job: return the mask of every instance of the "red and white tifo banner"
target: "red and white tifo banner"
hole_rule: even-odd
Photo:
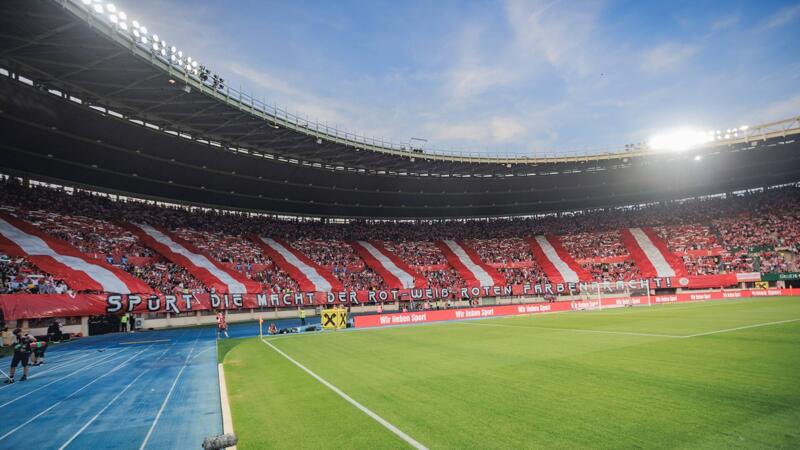
[[[64,281],[73,291],[87,291],[108,292],[124,294],[139,293],[152,293],[152,288],[129,274],[100,260],[95,260],[83,254],[73,246],[61,240],[52,237],[25,222],[0,213],[0,251],[12,256],[26,258],[40,269]]]
[[[305,292],[320,292],[343,291],[343,285],[325,269],[295,249],[285,240],[255,236],[251,238],[259,245],[263,252],[273,260],[281,269],[289,274],[298,284],[301,290]]]
[[[667,247],[665,242],[660,239],[652,228],[644,227],[640,228],[621,229],[621,239],[640,270],[643,277],[679,277],[686,276],[686,270],[681,259],[670,252]]]
[[[549,303],[520,304],[458,309],[418,311],[414,312],[353,316],[354,326],[358,328],[362,328],[445,321],[546,313],[563,311],[605,308],[617,308],[657,304],[759,297],[793,295],[789,289],[768,289],[764,290],[748,290],[725,292],[685,293],[681,294],[653,296],[649,299],[641,296],[636,297],[605,298],[601,300],[561,301]]]
[[[527,239],[533,255],[551,282],[558,283],[577,283],[581,281],[589,281],[593,278],[576,262],[562,245],[557,236],[551,235],[539,235]]]
[[[505,283],[505,279],[497,270],[481,261],[476,252],[464,243],[460,241],[450,240],[436,241],[436,246],[440,249],[449,263],[461,276],[469,284],[477,284],[480,286],[488,286],[501,285]]]
[[[351,241],[349,243],[370,268],[379,274],[391,289],[407,289],[423,287],[427,284],[426,279],[412,270],[408,265],[403,262],[395,255],[390,252],[380,243],[376,241]]]
[[[262,289],[259,283],[248,279],[241,274],[227,267],[187,242],[162,229],[145,224],[125,224],[130,230],[146,245],[171,262],[185,268],[190,274],[202,282],[207,287],[221,293],[260,293]]]
[[[6,320],[86,316],[127,312],[168,312],[176,314],[194,311],[221,310],[275,310],[279,308],[296,309],[299,305],[292,294],[276,303],[262,294],[231,294],[157,295],[79,294],[72,296],[65,294],[0,294],[0,308]],[[594,309],[598,307],[598,300],[563,301],[449,310],[431,310],[419,312],[376,315],[354,316],[356,327],[364,327],[496,316],[572,310]],[[650,304],[675,303],[694,301],[720,300],[756,297],[791,296],[798,292],[791,289],[774,289],[699,292],[651,296],[649,300]],[[602,298],[602,308],[648,305],[647,296]],[[325,297],[333,294],[315,293],[313,305],[343,304],[337,300],[331,301]]]

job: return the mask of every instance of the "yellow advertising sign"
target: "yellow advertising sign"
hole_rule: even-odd
[[[321,316],[321,320],[322,328],[326,330],[333,329],[341,329],[346,328],[347,322],[347,312],[343,309],[327,309],[322,311]]]

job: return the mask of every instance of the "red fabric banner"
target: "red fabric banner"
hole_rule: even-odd
[[[314,277],[320,277],[331,286],[331,291],[339,291],[344,290],[341,282],[337,279],[327,270],[294,248],[287,242],[281,239],[272,238],[276,243],[291,254],[287,256],[277,249],[267,243],[259,236],[254,235],[249,238],[257,244],[264,254],[266,255],[296,282],[302,291],[307,292],[320,292],[324,290],[318,287],[318,282],[314,282]],[[287,257],[292,256],[307,267],[306,269],[290,262]]]
[[[194,277],[201,281],[206,287],[211,288],[220,293],[257,293],[263,291],[260,283],[248,279],[241,274],[227,267],[190,243],[159,227],[135,224],[121,224],[137,236],[142,243],[155,251],[171,262],[184,268]]]
[[[443,254],[449,263],[461,276],[470,287],[474,286],[501,285],[505,283],[504,277],[494,268],[483,262],[474,250],[469,247],[462,241],[437,241],[435,244]],[[482,275],[481,269],[491,280],[481,280]],[[457,250],[453,250],[450,245],[454,246]],[[456,252],[464,252],[460,255]]]
[[[153,312],[166,312],[179,313],[217,309],[295,308],[300,305],[364,304],[398,300],[406,302],[413,299],[408,291],[398,293],[394,296],[377,297],[374,292],[349,293],[275,294],[270,295],[262,294],[222,295],[200,294],[181,296],[141,296],[135,299],[125,295],[79,294],[72,296],[65,294],[0,294],[0,305],[5,321],[37,318],[89,316],[132,311],[140,313]],[[735,298],[796,295],[797,290],[773,289],[699,292],[668,295],[652,295],[649,300],[650,304]],[[648,303],[647,296],[602,298],[602,307],[634,306]],[[559,305],[552,308],[570,309],[584,309],[597,306],[597,300],[558,301],[551,303],[538,303],[534,305]],[[496,288],[479,288],[481,296],[489,297],[498,295]],[[512,294],[518,296],[525,294],[523,286],[514,285]],[[447,298],[461,298],[461,293],[456,292]],[[528,310],[524,313],[545,312]]]
[[[85,291],[131,293],[151,293],[153,288],[129,274],[100,260],[92,259],[65,241],[52,237],[28,223],[0,212],[0,251],[12,256],[23,257],[42,270],[65,282],[73,291]]]
[[[398,257],[387,250],[381,242],[377,241],[369,241],[366,245],[371,245],[373,250],[379,253],[381,257],[386,259],[392,263],[397,269],[390,267],[378,259],[378,255],[373,254],[371,250],[361,243],[357,241],[348,242],[370,268],[380,275],[386,283],[392,289],[405,289],[415,287],[423,287],[427,285],[426,278],[416,273]],[[404,283],[401,277],[404,278],[411,283]],[[402,273],[395,273],[398,271]]]
[[[534,238],[530,237],[526,239],[529,245],[533,255],[539,265],[543,269],[549,280],[555,283],[563,283],[565,280],[560,270],[539,242]],[[592,276],[579,265],[562,245],[558,236],[552,235],[540,236],[547,241],[554,251],[559,259],[565,263],[568,269],[575,273],[577,280],[571,280],[571,282],[592,280]]]
[[[633,233],[634,229],[625,228],[620,230],[621,238],[629,253],[636,264],[638,266],[643,277],[648,278],[659,277],[659,269],[656,267],[657,261],[648,256],[646,249],[637,240]],[[639,229],[643,234],[653,244],[651,250],[657,252],[673,272],[675,277],[682,277],[686,276],[686,271],[682,259],[669,252],[666,245],[651,228],[643,227]]]

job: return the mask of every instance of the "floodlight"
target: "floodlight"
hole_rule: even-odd
[[[141,36],[141,42],[146,45],[149,42],[146,36]]]
[[[147,29],[143,24],[140,28],[141,33],[144,35],[146,35],[148,30]]]
[[[700,155],[696,155],[694,158],[695,161],[700,161],[702,158],[702,156]]]
[[[104,12],[104,9],[102,4],[95,4],[93,8],[96,13],[101,14]]]
[[[126,13],[119,11],[118,14],[117,14],[120,19],[124,21],[125,19],[126,21],[127,17]]]
[[[162,56],[166,56],[166,50],[162,47],[160,52]]]
[[[116,8],[115,5],[111,4],[107,4],[109,5],[106,5],[106,9],[110,12],[112,13],[116,12]]]
[[[178,55],[180,59],[181,57],[182,59],[183,55],[182,51],[178,51]]]
[[[91,4],[91,0],[82,0],[82,3],[85,5],[89,5]]]
[[[748,129],[750,127],[746,125],[739,127],[740,132],[741,131],[744,131]]]
[[[118,17],[116,15],[112,14],[109,17],[110,22],[114,23],[115,25],[118,21]]]
[[[176,53],[176,49],[177,50],[175,46],[171,46],[170,51],[172,54]]]
[[[134,28],[138,29],[140,26],[140,25],[137,20],[133,20],[132,23]]]
[[[157,42],[155,42],[152,44],[152,48],[157,51],[159,50],[159,46]]]
[[[152,36],[152,39],[157,42],[159,41],[159,39],[158,35],[154,33]]]
[[[192,63],[192,67],[195,68],[199,65],[198,64],[197,61],[193,61]]]
[[[172,55],[170,55],[170,61],[175,62],[176,60],[176,58],[174,54]]]
[[[124,22],[120,22],[119,27],[124,30],[128,30],[128,27],[126,23]]]

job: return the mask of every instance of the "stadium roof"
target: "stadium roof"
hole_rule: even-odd
[[[791,182],[800,180],[800,162],[794,137],[800,130],[799,118],[755,127],[719,141],[685,152],[657,152],[641,147],[613,154],[552,157],[508,158],[450,154],[428,154],[325,129],[279,111],[201,78],[197,66],[172,63],[165,45],[147,45],[79,2],[68,0],[11,0],[0,3],[0,65],[5,76],[0,78],[3,163],[5,171],[105,190],[203,205],[274,213],[361,217],[464,217],[526,214],[651,202]]]

